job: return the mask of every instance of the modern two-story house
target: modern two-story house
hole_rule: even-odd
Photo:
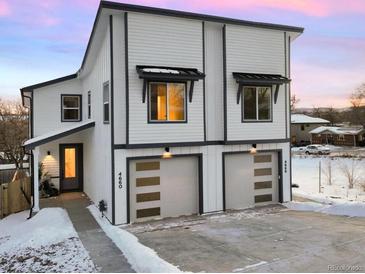
[[[30,139],[23,144],[32,154],[32,169],[34,190],[34,211],[39,210],[38,169],[41,162],[61,191],[84,191],[96,204],[103,200],[106,205],[105,216],[115,225],[158,218],[207,213],[291,201],[290,129],[290,44],[303,32],[303,28],[238,20],[207,15],[102,1],[99,7],[87,49],[80,69],[75,74],[20,89],[24,105],[30,108]]]

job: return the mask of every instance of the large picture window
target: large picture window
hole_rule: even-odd
[[[186,87],[185,83],[161,83],[151,82],[149,85],[149,122],[182,122],[186,121]]]
[[[81,95],[62,95],[61,98],[62,113],[62,117],[61,117],[63,122],[70,122],[81,121]]]
[[[242,106],[243,108],[242,113],[243,111],[243,120],[248,122],[253,121],[272,121],[272,110],[271,112],[272,104],[272,92],[271,87],[243,87],[243,102]]]

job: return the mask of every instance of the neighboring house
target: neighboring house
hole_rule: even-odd
[[[365,139],[365,131],[363,127],[338,127],[322,126],[315,129],[310,132],[311,136],[311,142],[314,144],[329,144],[341,146],[354,146],[365,145],[364,141]]]
[[[314,129],[321,126],[328,125],[330,124],[330,121],[321,118],[313,117],[307,115],[301,114],[292,114],[291,117],[291,140],[292,144],[297,145],[306,145],[310,144],[311,140],[311,135],[309,132]]]
[[[198,14],[101,1],[93,29],[81,67],[77,73],[61,78],[20,89],[25,104],[31,110],[31,138],[24,145],[33,152],[33,173],[38,174],[38,162],[43,162],[61,192],[75,190],[84,191],[96,204],[103,199],[107,204],[106,217],[115,225],[158,218],[214,212],[230,209],[237,209],[291,200],[290,132],[290,44],[303,32],[303,28],[263,23],[258,23]],[[36,190],[34,210],[38,210],[38,194]],[[38,177],[33,175],[34,189],[38,187]]]

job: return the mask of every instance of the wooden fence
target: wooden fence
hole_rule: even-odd
[[[22,211],[30,208],[31,186],[30,177],[23,177],[13,181],[9,183],[1,184],[0,187],[0,219],[10,214]]]

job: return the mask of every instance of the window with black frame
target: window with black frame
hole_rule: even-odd
[[[243,88],[243,96],[242,104],[243,122],[268,121],[272,121],[272,91],[271,87],[250,87],[248,86]]]
[[[88,119],[92,118],[91,117],[91,91],[88,91],[87,103],[88,111]]]
[[[103,86],[103,119],[104,123],[109,123],[110,110],[109,109],[109,83],[105,83]]]
[[[63,95],[61,96],[62,116],[62,122],[72,122],[81,121],[81,95]]]
[[[149,85],[149,122],[186,122],[186,83],[170,83],[151,82]]]

